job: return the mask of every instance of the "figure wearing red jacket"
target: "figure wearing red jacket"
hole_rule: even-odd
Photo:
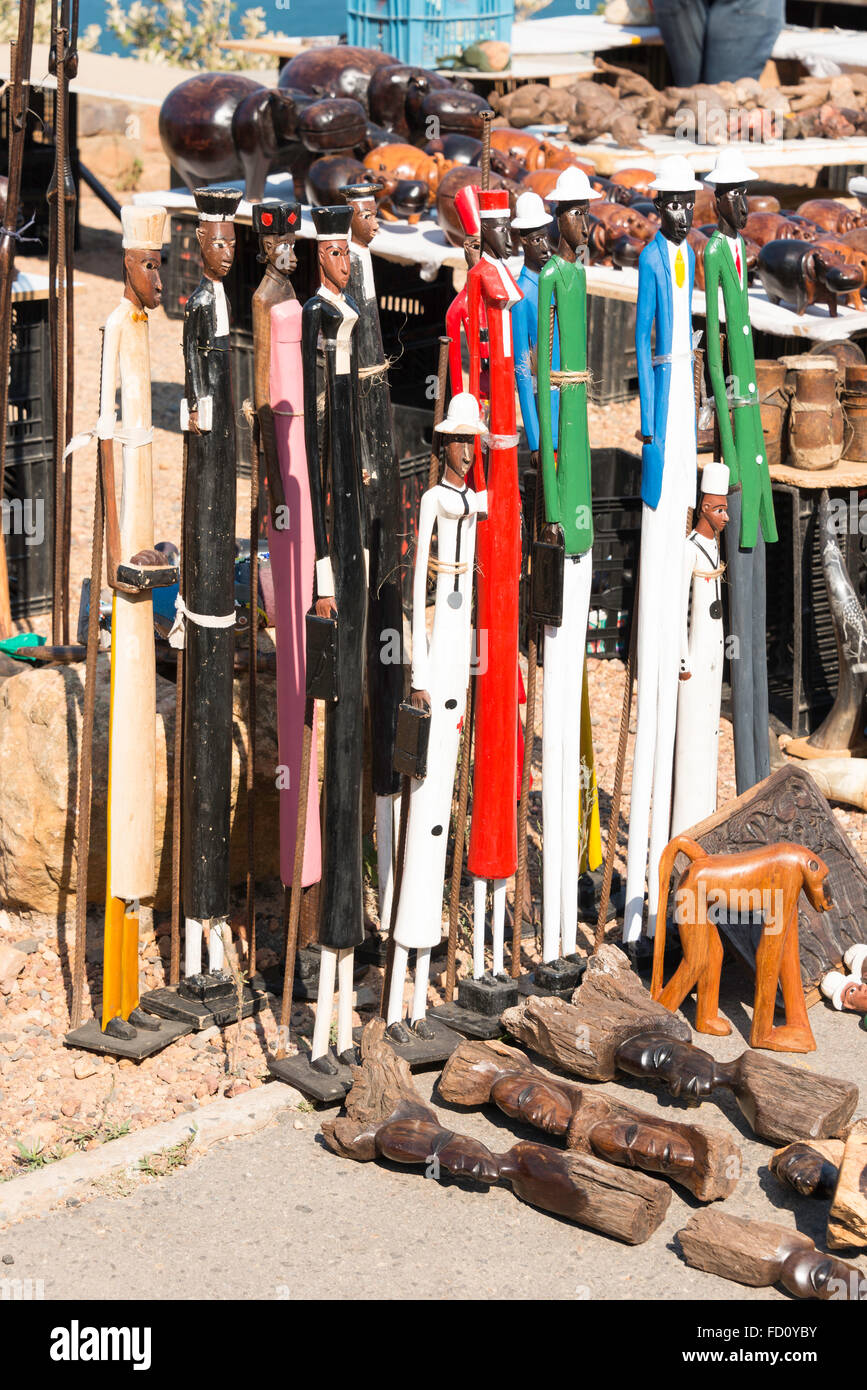
[[[446,313],[445,324],[449,340],[449,372],[451,395],[456,395],[464,390],[462,364],[462,331],[468,345],[470,339],[468,301],[468,283],[455,296]],[[457,192],[454,205],[465,234],[464,253],[469,271],[477,264],[481,254],[481,225],[479,217],[479,187],[468,185]],[[482,307],[480,342],[481,366],[479,404],[487,401],[489,395],[487,325]]]
[[[482,326],[487,320],[490,382],[489,434],[486,441],[487,478],[475,477],[475,488],[488,488],[488,519],[479,522],[477,550],[477,676],[473,808],[467,868],[474,877],[474,978],[484,974],[484,929],[487,880],[493,880],[493,976],[502,978],[506,882],[517,868],[517,809],[516,784],[519,678],[518,655],[518,595],[521,567],[520,505],[518,482],[514,360],[511,327],[511,307],[523,297],[504,262],[510,251],[509,200],[506,189],[480,192],[482,257],[470,271],[467,281],[470,370],[470,390],[481,403]],[[475,469],[481,475],[481,449]]]

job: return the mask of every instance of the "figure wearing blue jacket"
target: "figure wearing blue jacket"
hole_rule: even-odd
[[[696,258],[685,238],[692,222],[697,184],[685,157],[675,155],[663,161],[653,186],[662,229],[640,255],[636,337],[642,436],[642,519],[638,598],[637,659],[638,705],[630,806],[624,941],[636,944],[641,936],[646,874],[648,887],[648,936],[654,933],[658,901],[659,860],[669,838],[679,672],[681,668],[680,621],[682,556],[686,542],[689,510],[695,505],[697,476],[695,399],[691,307]]]
[[[536,388],[535,358],[538,330],[537,317],[539,272],[525,264],[516,282],[524,297],[511,310],[517,389],[524,428],[530,450],[538,453],[540,444],[539,424]],[[552,419],[552,434],[555,441],[558,437],[559,393],[555,388],[551,393]],[[552,368],[559,371],[559,332],[552,335]]]

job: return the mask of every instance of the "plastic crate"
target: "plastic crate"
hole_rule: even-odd
[[[588,367],[592,374],[589,390],[590,398],[597,406],[628,399],[638,393],[638,378],[635,345],[636,304],[591,293],[588,297],[588,322],[587,331]]]
[[[510,42],[514,13],[514,0],[350,0],[346,7],[348,44],[380,50],[394,56],[400,62],[434,69],[442,58],[459,52],[473,43],[492,39]]]
[[[50,351],[47,300],[13,300],[11,308],[11,344],[7,430],[6,467],[4,480],[6,548],[12,618],[22,619],[50,610],[53,592],[54,444],[51,392]]]

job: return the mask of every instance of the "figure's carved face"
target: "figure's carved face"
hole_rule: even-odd
[[[692,225],[695,205],[695,192],[658,192],[654,204],[660,217],[660,228],[664,237],[676,245],[683,242]]]
[[[718,219],[726,223],[737,231],[741,231],[745,225],[749,214],[747,190],[747,184],[722,186],[717,188],[715,195]]]
[[[598,1155],[616,1164],[672,1175],[689,1172],[695,1164],[694,1150],[685,1136],[672,1132],[664,1127],[627,1121],[601,1122],[592,1128],[590,1137],[594,1150]]]
[[[338,294],[343,292],[348,284],[350,272],[350,254],[348,241],[344,239],[318,241],[318,259],[322,284]]]
[[[351,233],[354,241],[364,247],[369,246],[379,229],[375,199],[372,197],[351,201],[352,213]]]
[[[560,205],[558,209],[558,226],[560,236],[565,243],[574,250],[586,245],[589,233],[589,201],[583,201],[565,205]]]
[[[727,498],[719,495],[711,494],[703,494],[701,508],[701,513],[707,520],[715,534],[719,534],[725,527],[729,519],[727,504]]]
[[[445,448],[445,461],[446,471],[451,473],[455,476],[450,481],[463,482],[473,462],[475,454],[475,435],[469,435],[455,434],[447,437],[448,441]]]
[[[479,261],[481,253],[481,238],[477,235],[466,236],[464,243],[464,254],[468,270],[473,268]]]
[[[488,218],[482,218],[482,239],[484,247],[491,255],[499,259],[504,259],[510,255],[511,249],[511,233],[508,214],[504,213],[502,217]]]
[[[213,280],[221,280],[225,278],[233,264],[235,252],[235,230],[232,222],[205,222],[198,224],[197,237],[200,246],[203,265],[206,275]]]
[[[551,257],[553,250],[549,236],[547,227],[536,228],[521,234],[520,240],[524,250],[525,264],[529,269],[538,273]]]
[[[134,297],[144,309],[155,309],[161,303],[162,287],[160,272],[161,266],[161,251],[131,249],[124,252],[124,267],[129,299]]]
[[[267,235],[260,237],[260,247],[262,254],[267,262],[280,272],[287,275],[293,273],[297,267],[297,259],[295,249],[295,233],[288,233],[283,236]]]
[[[845,1011],[849,1011],[860,1014],[867,1014],[867,984],[863,981],[858,982],[854,981],[844,987],[841,993],[841,1008]]]

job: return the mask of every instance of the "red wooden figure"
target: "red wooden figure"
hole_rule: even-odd
[[[456,395],[464,391],[462,365],[462,332],[469,345],[468,282],[456,295],[446,314],[446,332],[450,340],[449,351],[449,371],[451,395]],[[456,192],[454,206],[465,234],[464,253],[469,271],[477,264],[481,254],[481,225],[479,217],[479,187],[470,184]],[[487,327],[482,307],[480,343],[481,361],[479,402],[487,401],[489,393]]]

